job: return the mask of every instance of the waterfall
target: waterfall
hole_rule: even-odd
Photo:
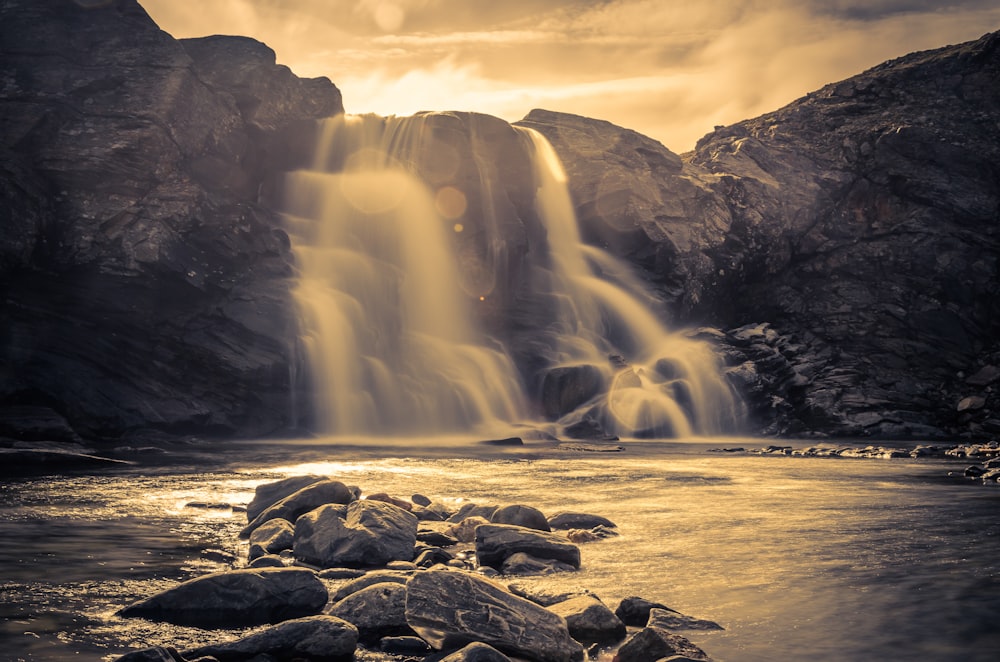
[[[313,400],[312,428],[330,435],[412,435],[432,433],[492,433],[525,423],[554,434],[671,437],[711,434],[733,427],[739,408],[708,345],[667,329],[653,311],[659,304],[626,264],[601,249],[581,243],[563,169],[550,144],[537,132],[473,114],[422,113],[412,117],[340,116],[323,121],[312,167],[286,176],[284,212],[300,274],[295,290]]]

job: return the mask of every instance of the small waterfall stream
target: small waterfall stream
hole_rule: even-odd
[[[294,293],[301,313],[302,344],[308,357],[315,431],[332,435],[409,435],[435,433],[497,433],[545,414],[549,421],[532,424],[553,434],[682,437],[730,431],[739,419],[739,408],[709,346],[666,329],[651,309],[657,302],[627,266],[603,250],[581,243],[563,169],[549,143],[534,130],[517,127],[512,144],[530,171],[527,208],[544,235],[525,250],[522,262],[511,261],[498,205],[509,204],[496,165],[477,146],[475,116],[468,116],[471,151],[465,173],[429,123],[439,114],[425,113],[411,117],[341,116],[323,121],[313,168],[289,173],[285,185],[285,215],[301,275]],[[489,319],[484,302],[495,294],[508,306]],[[513,316],[521,320],[518,334],[506,333],[497,326]],[[472,235],[481,241],[480,259],[467,259]],[[498,283],[516,282],[518,290],[501,295]]]

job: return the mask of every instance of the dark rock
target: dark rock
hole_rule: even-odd
[[[420,552],[414,562],[419,567],[424,568],[428,568],[438,564],[446,564],[455,559],[454,555],[440,548],[432,548]]]
[[[548,518],[548,523],[551,528],[556,530],[575,529],[591,529],[598,526],[613,527],[617,526],[608,519],[601,516],[581,513],[569,512],[560,512]]]
[[[615,656],[616,662],[647,662],[679,655],[691,660],[706,662],[710,660],[707,654],[685,637],[656,628],[646,627],[631,636],[618,650]]]
[[[459,543],[458,539],[443,532],[431,529],[419,528],[417,532],[417,540],[427,544],[439,547],[449,547]]]
[[[389,503],[405,510],[409,511],[413,511],[413,504],[405,500],[390,496],[389,494],[382,492],[369,495],[365,497],[367,500],[378,501]]]
[[[114,662],[186,662],[177,650],[171,647],[165,647],[157,646],[127,653],[115,659]]]
[[[345,519],[341,517],[341,509],[335,506],[323,506],[306,514],[296,521],[294,551],[296,558],[322,567],[349,566],[379,566],[395,560],[412,561],[418,520],[412,513],[387,503],[366,500],[352,502],[347,507]]]
[[[550,525],[542,512],[537,509],[530,506],[522,505],[509,505],[497,509],[490,518],[491,522],[497,524],[507,524],[525,527],[542,531],[551,531]]]
[[[660,603],[650,601],[637,596],[632,596],[622,599],[615,611],[615,615],[628,626],[643,627],[648,623],[651,610],[655,608],[663,610],[672,611],[666,606]]]
[[[489,520],[499,507],[492,505],[481,505],[469,503],[462,506],[458,511],[448,518],[448,522],[460,522],[466,518],[475,517],[480,517]]]
[[[325,479],[308,485],[285,497],[268,507],[253,519],[241,532],[241,537],[248,537],[253,531],[264,523],[273,519],[283,519],[294,523],[300,516],[321,506],[332,504],[348,504],[353,500],[354,496],[344,483],[337,481]]]
[[[422,657],[432,652],[432,650],[423,639],[413,636],[401,636],[397,637],[385,637],[379,641],[379,651],[392,655],[407,656],[415,656]]]
[[[993,365],[986,365],[965,379],[966,383],[975,386],[987,386],[1000,379],[1000,367]]]
[[[247,506],[247,517],[248,523],[252,521],[265,510],[281,500],[307,486],[326,479],[319,476],[306,475],[291,477],[274,482],[262,484],[255,488],[254,497]]]
[[[580,553],[579,548],[557,535],[511,525],[484,524],[476,528],[476,554],[480,564],[500,569],[508,557],[515,553],[522,552],[538,558],[560,561],[578,569],[580,565]]]
[[[508,575],[546,575],[565,572],[571,572],[577,570],[575,566],[557,560],[540,558],[521,552],[517,552],[507,557],[500,568],[501,574]]]
[[[312,571],[298,568],[236,570],[206,575],[187,581],[120,610],[118,614],[125,618],[137,617],[157,621],[208,628],[241,627],[271,623],[319,613],[328,601],[328,591]]]
[[[294,541],[294,526],[286,519],[276,518],[267,521],[255,529],[249,536],[250,547],[248,558],[252,560],[267,554],[275,554],[283,550],[291,549]]]
[[[406,622],[405,609],[406,588],[401,584],[381,582],[356,591],[325,610],[327,614],[338,617],[351,623],[358,629],[360,641],[370,643],[387,636],[410,635],[412,631]]]
[[[279,215],[259,204],[258,193],[278,161],[266,150],[295,126],[343,111],[336,88],[327,80],[304,81],[259,56],[265,46],[197,54],[159,29],[135,0],[93,3],[42,0],[0,5],[0,54],[6,83],[0,101],[0,226],[0,280],[5,286],[0,308],[5,330],[0,348],[0,401],[51,409],[64,418],[72,432],[88,438],[118,438],[130,429],[151,428],[175,434],[248,437],[288,429],[292,424],[289,371],[293,361],[294,316],[289,297],[290,251]],[[252,91],[226,72],[251,71]],[[216,37],[214,43],[252,42]],[[257,103],[255,113],[237,100]],[[206,78],[209,68],[223,75]]]
[[[717,622],[695,618],[681,614],[673,610],[658,608],[652,608],[647,626],[670,631],[681,630],[703,630],[707,631],[724,630]]]
[[[349,622],[327,615],[318,615],[289,621],[231,642],[204,646],[182,652],[185,657],[191,659],[203,656],[211,656],[222,662],[242,662],[258,656],[268,655],[281,660],[306,660],[338,662],[347,662],[352,659],[357,646],[358,632]]]
[[[363,576],[367,573],[365,570],[354,568],[330,568],[328,569],[324,569],[317,573],[321,579],[341,580],[342,579],[355,579]]]
[[[272,554],[260,556],[247,563],[249,568],[285,567],[286,564],[280,556]]]
[[[986,473],[986,469],[981,466],[977,465],[971,465],[964,470],[964,476],[967,477],[977,478],[982,476]]]
[[[510,662],[510,659],[502,653],[491,646],[481,642],[473,642],[442,659],[441,662]]]
[[[603,372],[598,367],[591,365],[580,365],[552,368],[546,372],[542,382],[541,401],[544,415],[551,420],[556,420],[580,407],[604,391],[606,386]]]
[[[421,494],[416,493],[411,495],[411,499],[412,503],[417,505],[426,507],[431,505],[432,501],[427,497]]]
[[[80,436],[71,427],[63,416],[47,407],[35,406],[22,406],[13,405],[0,407],[0,437],[9,437],[15,439],[29,441],[80,442]]]
[[[375,571],[370,571],[352,579],[346,584],[338,589],[333,598],[334,601],[339,601],[356,592],[363,589],[379,583],[392,583],[404,585],[413,572],[407,572],[384,570],[377,570]]]
[[[620,535],[616,529],[600,526],[590,529],[571,529],[566,531],[565,535],[569,541],[577,544],[601,540]]]
[[[566,619],[571,636],[584,645],[596,643],[601,644],[612,644],[625,638],[626,626],[610,609],[594,596],[580,596],[549,606],[548,609]]]
[[[480,442],[481,445],[498,446],[523,446],[524,444],[523,440],[519,437],[511,437],[507,438],[484,440]]]
[[[569,635],[564,619],[527,600],[515,596],[491,581],[458,570],[430,570],[417,573],[407,582],[406,617],[410,626],[435,649],[446,650],[460,647],[476,641],[486,643],[509,655],[545,662],[566,662],[582,659],[582,649]]]

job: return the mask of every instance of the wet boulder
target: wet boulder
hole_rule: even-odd
[[[616,528],[615,524],[607,518],[597,515],[583,513],[569,512],[560,512],[548,518],[547,522],[551,530],[586,529],[591,529],[601,526],[612,528]]]
[[[636,596],[630,596],[621,600],[614,614],[628,626],[643,627],[648,623],[651,610],[655,608],[668,611],[672,611],[665,605]]]
[[[294,554],[297,559],[325,567],[334,567],[342,565],[362,567],[381,566],[392,561],[411,561],[413,557],[418,521],[413,514],[391,504],[368,500],[349,503],[344,518],[337,506],[323,506],[303,516],[296,522],[295,531]]]
[[[580,567],[580,549],[559,535],[511,525],[485,524],[476,528],[476,553],[480,564],[500,569],[507,558],[516,553],[521,552],[539,558],[560,561],[576,568]]]
[[[404,585],[394,583],[382,582],[362,589],[346,597],[329,608],[326,613],[344,620],[352,624],[358,629],[360,641],[368,643],[376,642],[387,636],[411,635],[413,632],[407,623],[405,615],[405,605],[406,589]]]
[[[654,627],[669,631],[684,630],[692,630],[715,631],[725,629],[717,623],[709,620],[695,618],[669,609],[653,608],[646,627]]]
[[[542,531],[551,531],[550,526],[544,514],[536,508],[525,505],[516,504],[502,507],[497,509],[490,518],[491,523],[502,524],[507,524],[525,527]]]
[[[277,518],[268,521],[253,531],[250,535],[250,548],[247,556],[251,561],[268,554],[273,554],[292,548],[294,537],[294,527],[288,520]]]
[[[376,584],[383,583],[391,583],[404,585],[412,574],[411,572],[387,570],[376,570],[364,574],[351,580],[337,590],[333,597],[334,601],[340,601],[352,594]]]
[[[262,512],[277,502],[311,484],[324,480],[323,477],[313,475],[292,476],[285,479],[256,486],[254,497],[247,506],[247,516],[248,522],[252,521]]]
[[[571,636],[576,640],[584,644],[608,644],[620,641],[626,636],[626,626],[613,612],[596,597],[590,595],[575,597],[551,606],[547,609],[566,619]]]
[[[502,653],[491,646],[481,642],[473,642],[444,658],[441,662],[510,662],[510,659]]]
[[[447,650],[461,647],[476,641],[486,643],[509,655],[542,662],[569,662],[582,659],[583,652],[580,644],[572,639],[563,618],[529,601],[514,595],[498,584],[470,573],[456,570],[430,570],[417,573],[407,582],[405,610],[407,623],[436,650]]]
[[[358,643],[358,631],[353,625],[341,619],[327,615],[318,615],[285,622],[265,630],[231,642],[204,646],[183,652],[184,657],[191,660],[203,657],[214,658],[220,662],[240,662],[251,659],[306,660],[320,662],[347,662],[353,658]]]
[[[644,662],[679,656],[692,660],[708,662],[710,659],[706,653],[685,637],[668,631],[661,626],[656,620],[656,613],[664,610],[654,608],[651,613],[650,620],[646,627],[634,634],[619,648],[615,658],[619,662]]]
[[[241,537],[247,537],[257,528],[267,521],[278,518],[294,522],[300,516],[321,506],[329,504],[347,504],[354,500],[354,495],[348,487],[341,482],[330,480],[321,480],[308,485],[283,498],[267,508],[255,517],[241,532]]]
[[[207,628],[244,627],[278,622],[319,613],[327,603],[328,592],[324,584],[310,570],[299,568],[264,568],[239,570],[209,574],[182,583],[122,609],[117,614],[125,618],[137,617],[157,621]]]

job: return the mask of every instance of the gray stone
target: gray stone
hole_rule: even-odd
[[[669,631],[682,630],[697,630],[710,631],[723,630],[722,626],[713,621],[696,618],[679,613],[673,610],[658,608],[651,609],[647,627],[654,627]]]
[[[346,504],[351,502],[354,496],[343,482],[325,479],[308,485],[283,498],[265,509],[250,522],[241,532],[241,537],[248,537],[258,527],[264,523],[273,519],[283,519],[294,523],[301,515],[327,504]]]
[[[629,637],[618,650],[614,659],[618,662],[648,662],[679,655],[702,662],[706,662],[710,660],[707,654],[685,637],[659,629],[647,627]]]
[[[358,629],[360,642],[373,643],[387,636],[411,635],[412,631],[406,621],[405,610],[406,589],[404,585],[393,583],[382,582],[369,586],[351,594],[327,609],[326,613],[352,623]]]
[[[323,506],[304,515],[295,524],[294,554],[297,559],[324,567],[349,566],[379,566],[395,560],[412,561],[418,521],[413,514],[391,504],[366,500],[353,502],[347,506],[346,517],[342,519],[340,509],[335,506]]]
[[[478,517],[486,519],[488,521],[499,507],[495,505],[481,505],[469,503],[460,507],[458,511],[449,517],[447,521],[455,523],[460,522],[467,518]]]
[[[249,562],[247,567],[252,568],[283,567],[286,565],[280,556],[272,554],[268,554],[254,558],[251,562]]]
[[[244,627],[282,621],[319,613],[328,601],[328,590],[311,570],[296,568],[265,568],[261,569],[245,569],[209,574],[184,582],[120,610],[117,615],[128,618],[137,617],[155,621],[206,628]]]
[[[250,550],[248,555],[251,560],[267,554],[275,554],[286,549],[291,549],[294,539],[294,527],[287,519],[276,518],[267,521],[254,530],[249,536]]]
[[[242,662],[256,656],[271,656],[280,660],[307,660],[319,662],[347,662],[352,659],[358,643],[358,631],[353,625],[341,619],[325,614],[288,621],[262,631],[231,642],[203,646],[183,652],[184,657],[192,660],[198,657],[214,657],[220,662]]]
[[[467,572],[456,570],[428,570],[415,574],[406,584],[406,618],[410,626],[435,649],[446,650],[461,647],[476,641],[486,643],[509,655],[544,662],[568,662],[582,659],[583,649],[570,636],[564,619],[529,601],[515,596],[496,583]]]
[[[337,590],[333,597],[334,602],[339,601],[356,592],[376,584],[383,583],[392,583],[402,585],[406,582],[413,573],[408,572],[385,570],[376,570],[367,572],[352,579]]]
[[[624,639],[626,632],[626,625],[602,602],[594,596],[580,596],[552,605],[548,609],[566,619],[571,636],[583,644],[610,644]]]
[[[575,568],[580,568],[580,553],[579,548],[558,535],[510,525],[484,524],[476,528],[476,552],[479,563],[499,569],[507,558],[513,554],[522,552],[541,559],[550,559],[566,563]]]
[[[474,542],[476,538],[476,531],[478,527],[485,524],[489,524],[489,520],[479,516],[470,516],[463,519],[447,528],[445,532],[461,542]]]

